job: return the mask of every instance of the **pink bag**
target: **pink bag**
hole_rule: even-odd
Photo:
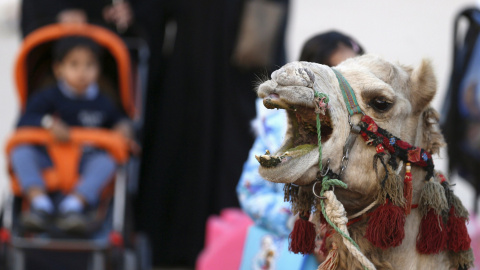
[[[480,258],[480,222],[478,218],[474,213],[470,213],[470,220],[467,226],[468,231],[471,238],[471,248],[472,248],[475,260],[473,261],[477,262]],[[480,269],[478,265],[476,263],[472,269]]]
[[[205,242],[205,247],[197,259],[196,266],[196,270],[214,270],[235,269],[239,269],[242,257],[243,249],[248,229],[253,222],[247,215],[237,208],[230,208],[222,210],[220,216],[212,216],[207,220]]]

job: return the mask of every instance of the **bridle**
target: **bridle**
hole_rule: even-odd
[[[350,126],[350,131],[343,148],[343,154],[338,175],[331,170],[329,158],[324,169],[322,164],[321,127],[319,107],[328,108],[328,96],[320,91],[313,77],[314,100],[317,124],[319,156],[318,173],[312,189],[315,200],[310,203],[319,202],[322,217],[336,233],[340,234],[343,242],[348,251],[359,261],[364,269],[375,269],[374,265],[361,251],[359,247],[350,236],[347,227],[364,217],[368,216],[368,222],[364,236],[375,246],[384,249],[400,245],[405,235],[405,220],[411,209],[418,206],[418,210],[423,217],[420,222],[416,245],[417,251],[422,254],[435,254],[446,248],[447,239],[452,239],[456,245],[448,247],[460,268],[473,262],[473,255],[469,249],[470,242],[465,224],[468,219],[468,212],[450,189],[449,182],[439,173],[435,175],[433,160],[431,154],[424,149],[411,145],[378,126],[372,118],[362,112],[351,86],[339,71],[332,69],[336,76],[339,83],[348,113],[348,122]],[[339,186],[348,190],[347,184],[342,181],[350,156],[350,152],[359,134],[367,144],[375,147],[376,153],[373,158],[374,166],[378,177],[377,165],[379,160],[386,172],[380,182],[381,187],[376,199],[369,206],[357,213],[348,217],[342,204],[335,196],[334,187]],[[418,205],[412,207],[412,186],[411,165],[420,167],[426,171],[424,184],[421,190]],[[325,262],[321,265],[321,269],[336,269],[336,248],[333,244]],[[354,114],[362,114],[361,120],[356,124],[352,123],[351,119]],[[405,163],[405,175],[402,186],[399,174],[402,168]],[[312,204],[303,205],[302,211],[309,212]],[[317,194],[315,188],[317,184],[321,184],[321,192]],[[297,203],[304,203],[297,198],[290,201]],[[444,223],[448,219],[448,234]],[[443,216],[447,212],[448,218]]]
[[[340,172],[337,174],[333,173],[329,166],[331,160],[327,160],[326,168],[322,170],[322,161],[319,160],[320,173],[313,187],[314,195],[318,196],[315,192],[315,184],[329,174],[337,179],[341,180],[348,165],[351,150],[358,136],[361,135],[368,144],[376,147],[377,153],[389,152],[392,156],[389,161],[395,170],[399,167],[395,159],[399,158],[405,163],[410,162],[414,165],[424,168],[427,172],[425,179],[427,181],[433,177],[434,173],[434,166],[431,154],[427,151],[421,148],[413,146],[406,142],[394,136],[387,131],[379,127],[372,118],[365,114],[361,109],[359,105],[353,89],[343,75],[337,70],[332,68],[339,83],[348,113],[348,122],[350,126],[350,131],[343,148],[343,154],[340,166]],[[357,124],[352,123],[351,118],[354,114],[359,114],[363,115],[361,121]],[[420,160],[410,158],[410,152],[416,152],[421,156]],[[314,90],[317,96],[320,92],[314,83]]]
[[[356,114],[360,114],[365,115],[361,109],[359,105],[354,92],[352,88],[348,82],[343,76],[340,72],[332,68],[332,70],[335,74],[339,83],[346,106],[348,113],[348,122],[350,126],[350,131],[343,148],[343,155],[341,161],[340,168],[340,172],[336,175],[331,176],[337,176],[340,181],[348,165],[350,151],[354,144],[357,138],[361,131],[361,127],[351,122],[351,117]],[[329,166],[330,162],[330,158],[327,161],[327,166],[325,170],[322,170],[320,164],[320,176],[323,177],[332,171]],[[316,84],[314,84],[314,90],[317,96],[320,92]],[[318,161],[321,164],[321,160]]]

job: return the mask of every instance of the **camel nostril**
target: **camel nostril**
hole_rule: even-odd
[[[270,94],[265,98],[275,99],[278,99],[279,97],[279,95],[275,93],[272,93]]]
[[[310,87],[311,87],[310,85],[314,83],[315,81],[315,76],[311,70],[306,68],[302,68],[301,70],[303,70],[307,75],[310,80],[310,82],[307,81],[307,82],[309,86]]]

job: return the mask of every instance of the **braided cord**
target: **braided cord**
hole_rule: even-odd
[[[322,166],[322,153],[321,134],[321,125],[320,116],[318,112],[316,115],[317,134],[318,140],[319,160],[319,170],[321,173],[323,169]],[[314,95],[317,99],[318,98],[327,104],[328,104],[329,100],[328,96],[324,93],[321,93],[317,91],[315,91]]]
[[[371,262],[362,254],[358,245],[349,235],[345,225],[348,220],[344,209],[340,202],[336,198],[332,191],[329,197],[330,198],[328,201],[332,200],[332,204],[337,204],[337,212],[342,212],[343,217],[346,221],[344,223],[343,230],[338,227],[329,217],[326,212],[326,208],[324,200],[320,200],[322,213],[326,220],[329,225],[344,238],[344,241],[347,247],[360,262],[365,270],[369,270],[376,269]],[[326,191],[335,186],[339,186],[343,188],[347,188],[347,185],[343,182],[337,179],[330,179],[328,175],[322,179],[322,188],[320,193],[320,197],[323,197]],[[317,134],[318,140],[319,162],[319,172],[322,172],[322,154],[321,131],[321,124],[320,117],[319,113],[316,114]],[[326,94],[315,91],[314,95],[316,100],[320,100],[328,104],[329,100]],[[349,243],[345,242],[345,239],[348,240]],[[354,249],[352,245],[355,247]]]
[[[317,114],[316,117],[317,132],[318,136],[318,141],[319,159],[318,165],[319,167],[319,172],[322,172],[323,168],[322,167],[322,150],[321,139],[321,135],[320,128],[319,128],[321,124],[319,114]]]
[[[347,185],[343,182],[337,179],[329,179],[326,175],[322,180],[322,189],[319,196],[323,197],[325,192],[326,191],[330,189],[330,187],[335,186],[339,186],[343,188],[347,188]],[[349,240],[358,250],[359,248],[358,244],[350,237],[350,236],[346,234],[337,227],[330,219],[327,215],[326,212],[325,208],[325,204],[323,200],[320,201],[322,208],[322,213],[324,216],[328,224],[333,228],[340,234],[345,238]]]
[[[358,246],[350,236],[348,230],[347,226],[348,220],[346,216],[346,212],[343,206],[340,201],[339,202],[335,195],[333,190],[326,190],[323,194],[325,197],[326,203],[321,202],[322,206],[322,213],[327,221],[342,237],[343,242],[352,255],[360,262],[364,270],[375,270],[376,268],[372,263],[361,251]],[[334,179],[324,179],[327,181],[338,181],[340,180]]]

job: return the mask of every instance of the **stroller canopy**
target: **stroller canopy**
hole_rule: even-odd
[[[25,108],[28,96],[36,89],[42,86],[38,77],[43,76],[49,72],[51,73],[51,44],[57,40],[63,38],[70,36],[82,36],[93,40],[108,52],[107,60],[105,65],[114,68],[112,78],[118,101],[125,112],[131,117],[133,117],[135,110],[134,102],[132,96],[132,83],[130,57],[128,50],[121,39],[114,33],[107,29],[97,26],[86,24],[53,24],[38,29],[27,36],[21,46],[19,54],[16,61],[14,73],[16,85],[22,110]]]

